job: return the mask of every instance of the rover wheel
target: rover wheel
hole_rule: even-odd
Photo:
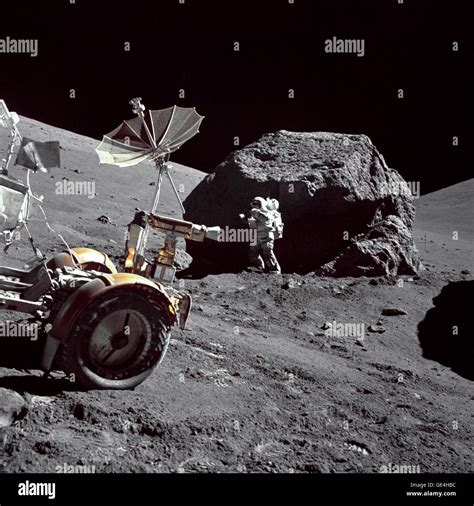
[[[169,343],[170,330],[163,317],[162,309],[139,293],[129,288],[109,289],[101,296],[83,309],[75,321],[70,334],[61,345],[58,355],[57,364],[68,376],[86,388],[113,389],[130,389],[144,381],[164,357]]]

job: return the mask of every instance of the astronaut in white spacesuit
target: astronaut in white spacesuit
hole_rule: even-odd
[[[255,197],[251,203],[251,208],[247,216],[241,214],[241,218],[247,218],[248,223],[251,228],[256,228],[257,232],[257,239],[255,244],[250,244],[249,249],[249,259],[252,265],[265,272],[281,273],[281,269],[274,252],[274,241],[281,238],[283,233],[283,224],[281,220],[281,215],[278,210],[279,204],[276,199],[265,199],[261,197]]]

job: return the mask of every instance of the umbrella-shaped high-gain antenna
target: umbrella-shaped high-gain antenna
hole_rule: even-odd
[[[177,150],[187,141],[199,132],[199,127],[204,117],[198,114],[194,108],[186,108],[175,106],[166,109],[146,111],[141,98],[133,98],[129,103],[137,117],[132,119],[123,121],[119,127],[104,136],[102,141],[96,149],[101,163],[113,164],[123,167],[133,166],[147,159],[153,160],[157,169],[157,182],[151,210],[151,214],[155,212],[159,202],[162,179],[164,173],[169,180],[183,213],[185,211],[169,171],[170,167],[167,163],[171,153]]]

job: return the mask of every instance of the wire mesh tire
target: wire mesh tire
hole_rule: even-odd
[[[56,358],[56,366],[67,374],[70,380],[75,381],[85,389],[131,389],[143,382],[163,360],[169,344],[170,330],[159,304],[147,298],[129,287],[111,288],[84,308],[75,320],[69,336],[62,342]]]

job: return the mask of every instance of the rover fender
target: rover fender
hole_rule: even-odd
[[[75,262],[85,270],[94,270],[111,274],[118,273],[113,263],[105,253],[102,253],[90,248],[82,248],[81,247],[70,249]]]
[[[90,248],[73,248],[69,251],[65,251],[58,254],[51,258],[47,263],[47,267],[51,269],[61,268],[65,266],[74,268],[75,267],[81,268],[83,270],[93,270],[110,274],[115,274],[117,271],[113,263],[106,254],[102,253]]]

